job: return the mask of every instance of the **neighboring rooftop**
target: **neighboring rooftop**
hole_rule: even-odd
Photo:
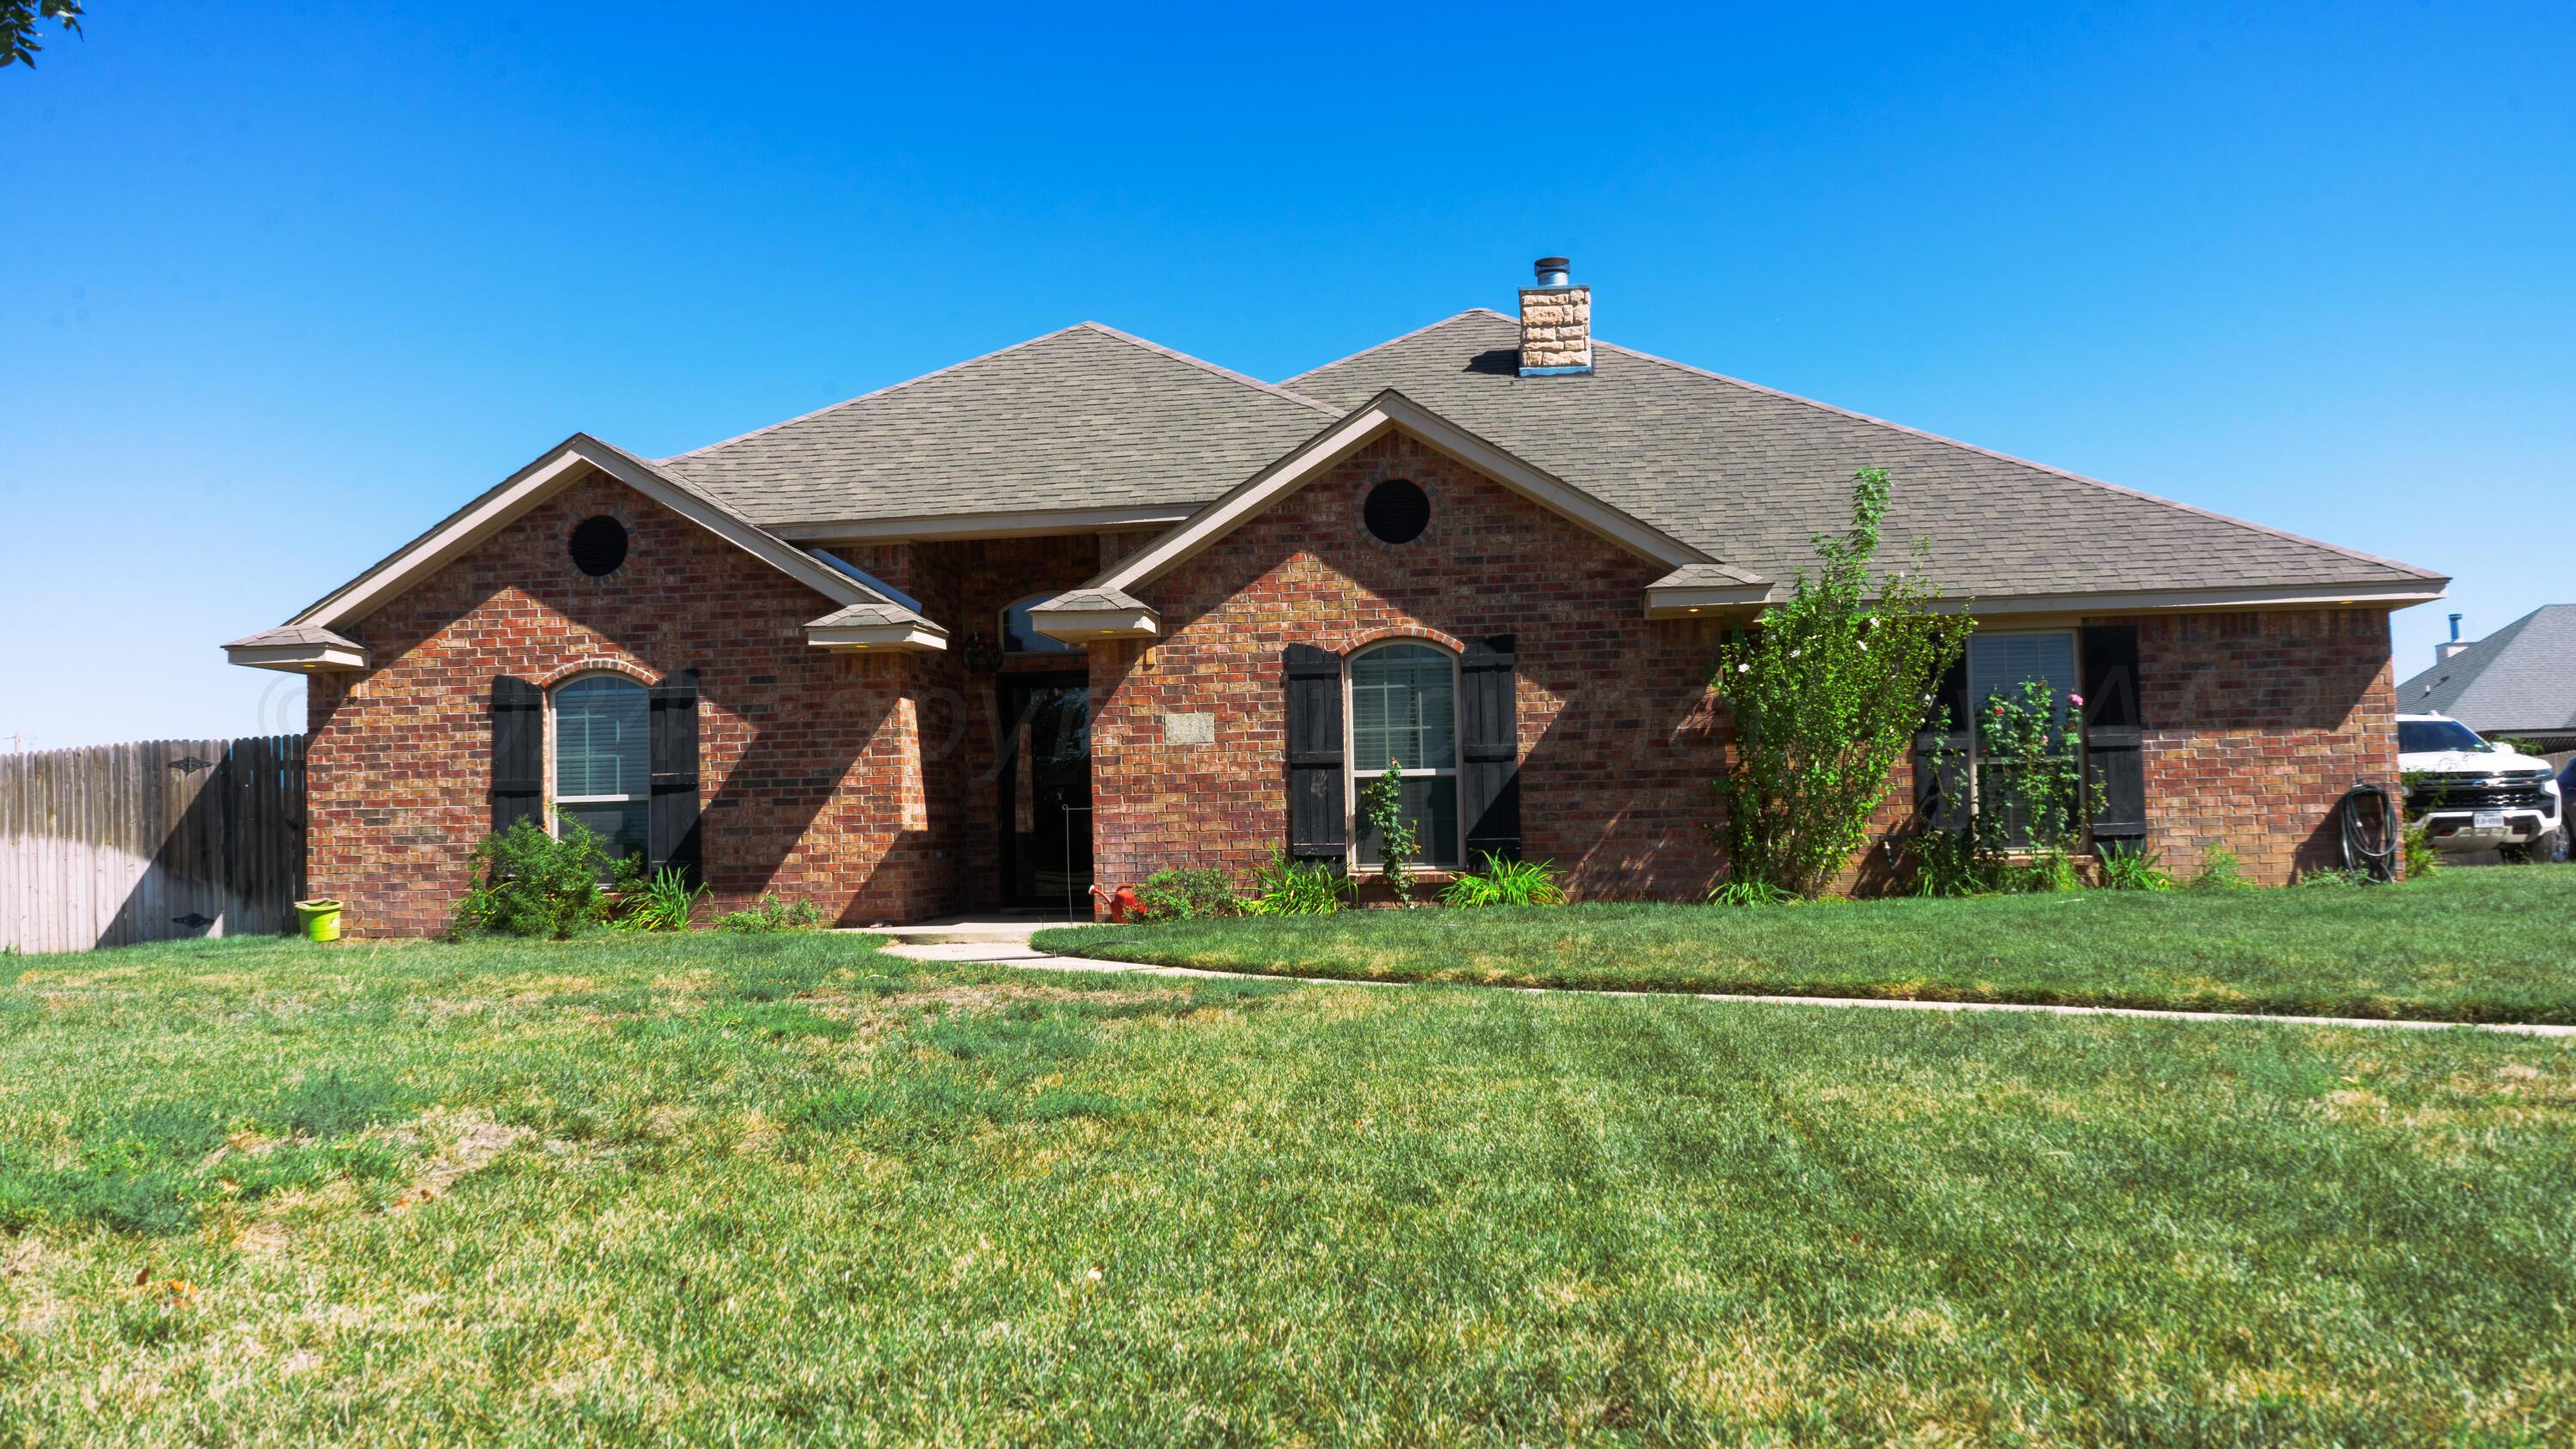
[[[1214,498],[1331,422],[1338,412],[1273,386],[1087,321],[771,427],[661,461],[663,466],[765,527],[1061,509],[1164,508],[1178,515]]]
[[[2399,685],[2398,706],[2402,712],[2440,714],[2455,718],[2483,734],[2542,737],[2576,735],[2576,604],[2555,604],[2537,609]]]
[[[1478,308],[1286,381],[1291,390],[1347,410],[1391,387],[1477,435],[1738,568],[1784,580],[1813,561],[1810,537],[1847,528],[1852,473],[1866,465],[1889,469],[1895,482],[1881,559],[1893,564],[1915,536],[1931,539],[1935,570],[1950,593],[1986,596],[2239,589],[2249,587],[2444,586],[2440,575],[2141,494],[1597,341],[1591,376],[1525,378],[1519,373],[1520,323]]]

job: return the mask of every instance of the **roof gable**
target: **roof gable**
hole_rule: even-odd
[[[649,462],[585,434],[577,433],[288,621],[289,625],[328,630],[360,619],[501,530],[593,467],[598,469],[792,577],[838,605],[885,601],[865,586],[742,518],[724,505]]]
[[[764,526],[792,528],[796,537],[827,537],[836,524],[1084,509],[1140,512],[1131,522],[1164,523],[1185,515],[1300,441],[1340,409],[1087,321],[737,438],[662,460],[662,466]]]
[[[2407,680],[2397,691],[2401,711],[2441,713],[2457,719],[2482,732],[2542,731],[2576,729],[2576,603],[2544,606]]]
[[[1096,577],[1084,589],[1120,593],[1145,586],[1389,431],[1400,430],[1613,543],[1674,570],[1715,563],[1700,551],[1474,434],[1396,391],[1382,392],[1319,431],[1222,496]]]
[[[1886,467],[1897,481],[1885,529],[1891,541],[1929,538],[1938,581],[1954,597],[2055,602],[2109,596],[2153,602],[2335,602],[2368,598],[2407,603],[2437,596],[2448,580],[2428,571],[2312,541],[1597,341],[1592,375],[1525,379],[1517,374],[1517,322],[1477,308],[1289,380],[1298,393],[1345,406],[1391,387],[1630,514],[1738,567],[1781,578],[1812,561],[1811,537],[1847,528],[1850,475],[1861,467]]]

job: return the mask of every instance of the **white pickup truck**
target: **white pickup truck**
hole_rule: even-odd
[[[2406,816],[2423,823],[2432,846],[2446,854],[2498,850],[2509,860],[2551,858],[2565,830],[2564,803],[2548,762],[2489,742],[2458,721],[2444,716],[2400,714],[2397,718],[2401,772],[2407,781]]]

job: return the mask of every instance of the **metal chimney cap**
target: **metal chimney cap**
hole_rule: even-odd
[[[1537,258],[1534,267],[1538,286],[1547,287],[1559,287],[1567,285],[1570,277],[1570,259],[1559,256]]]

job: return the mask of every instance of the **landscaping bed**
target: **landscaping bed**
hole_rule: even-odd
[[[1184,920],[1139,927],[1073,927],[1039,933],[1040,949],[1092,957],[1258,973],[1519,986],[2033,1003],[2437,1020],[2576,1023],[2576,866],[2456,869],[2394,887],[2316,886],[2279,890],[2089,891],[1947,900],[1905,899],[1749,908],[1647,904],[1468,910],[1349,910],[1322,916]]]
[[[2576,1053],[2560,1042],[2476,1034],[1848,1012],[1477,992],[1371,992],[927,966],[877,955],[864,938],[795,933],[399,946],[217,943],[11,960],[0,978],[0,1442],[275,1442],[1607,1443],[1800,1442],[2563,1442],[2576,1428]]]

